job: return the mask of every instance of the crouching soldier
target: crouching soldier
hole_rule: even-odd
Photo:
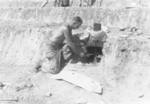
[[[44,57],[38,60],[36,63],[35,67],[36,71],[40,71],[49,73],[56,74],[60,72],[62,70],[72,57],[72,56],[77,55],[75,56],[80,57],[84,56],[84,53],[80,48],[79,46],[78,48],[73,40],[72,33],[72,29],[77,29],[81,26],[82,22],[82,20],[81,18],[77,16],[72,19],[70,23],[62,25],[53,35],[50,40],[48,44],[48,49],[45,53]],[[64,44],[64,39],[66,42],[66,44]]]

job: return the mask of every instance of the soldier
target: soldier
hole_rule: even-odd
[[[57,74],[58,73],[63,69],[67,62],[69,62],[69,61],[73,55],[77,55],[75,56],[80,57],[84,56],[84,52],[78,47],[76,46],[74,40],[73,42],[72,33],[72,29],[77,29],[81,26],[82,22],[82,20],[81,18],[77,16],[78,17],[74,17],[70,23],[62,25],[51,38],[48,46],[48,50],[45,52],[45,56],[42,58],[38,60],[35,67],[36,71],[40,71],[40,70],[44,72],[48,72],[53,74]],[[66,40],[66,44],[64,46],[64,40]]]

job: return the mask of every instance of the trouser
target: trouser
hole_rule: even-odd
[[[41,71],[44,72],[48,73],[57,74],[63,69],[72,57],[73,55],[73,53],[69,46],[66,44],[61,46],[56,44],[57,43],[51,42],[50,42],[48,46],[48,50],[45,53],[45,54],[41,60],[38,61],[40,62],[38,62],[36,67],[40,67],[39,66],[41,67]]]

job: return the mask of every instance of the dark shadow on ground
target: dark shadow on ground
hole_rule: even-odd
[[[88,47],[87,48],[87,54],[90,54],[90,56],[83,57],[79,59],[78,60],[75,56],[73,59],[72,63],[76,63],[80,61],[80,62],[85,63],[89,63],[87,64],[92,63],[96,63],[100,62],[101,59],[102,58],[98,57],[103,55],[102,51],[102,47],[98,47],[90,46]]]

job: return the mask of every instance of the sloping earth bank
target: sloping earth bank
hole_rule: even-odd
[[[0,82],[6,85],[0,89],[0,103],[3,104],[149,104],[149,97],[150,97],[149,93],[150,89],[149,88],[150,84],[149,73],[149,57],[150,59],[149,52],[150,44],[148,39],[143,36],[131,36],[127,38],[110,34],[106,44],[105,43],[103,51],[104,55],[100,63],[96,64],[68,64],[64,70],[72,70],[76,71],[76,72],[94,79],[102,83],[103,87],[103,94],[101,95],[94,93],[89,92],[77,86],[71,84],[67,82],[60,80],[55,80],[50,78],[51,74],[41,73],[34,73],[32,66],[27,67],[23,66],[17,67],[1,67],[0,78]]]

